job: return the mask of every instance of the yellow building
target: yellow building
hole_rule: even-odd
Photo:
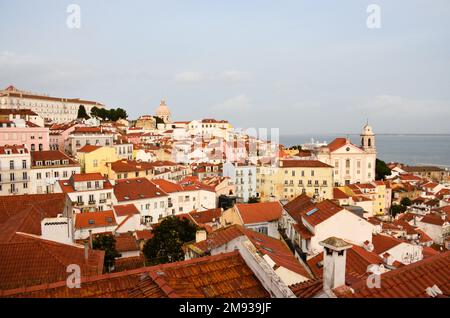
[[[100,146],[86,145],[77,151],[77,158],[80,164],[82,173],[100,173],[104,176],[108,176],[108,170],[107,163],[116,161],[119,159],[114,148],[107,146]]]
[[[280,160],[279,167],[259,166],[257,172],[257,189],[262,201],[270,201],[284,199],[291,199],[305,192],[309,196],[321,199],[332,199],[333,187],[333,170],[331,166],[316,160]]]
[[[348,185],[338,188],[347,194],[353,197],[363,197],[370,198],[373,203],[373,210],[366,212],[371,212],[374,216],[383,215],[385,214],[388,208],[386,205],[388,201],[386,198],[386,185],[382,182],[369,182],[371,183],[355,184]]]

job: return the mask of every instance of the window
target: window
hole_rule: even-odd
[[[92,186],[90,181],[88,181],[87,184],[87,188],[90,189],[91,187]]]
[[[68,175],[67,171],[63,171],[63,178],[67,178],[68,176]]]
[[[82,203],[83,199],[82,201],[82,196],[77,196],[77,201],[78,203]]]
[[[14,170],[14,161],[12,160],[10,160],[10,169],[13,170]]]
[[[15,174],[14,173],[10,173],[10,181],[14,181],[15,179]]]
[[[100,187],[99,181],[95,181],[95,187],[96,189]]]
[[[93,161],[93,167],[98,167],[98,161],[99,160],[95,159]]]
[[[25,169],[27,168],[27,161],[26,160],[22,160],[22,168]]]
[[[311,170],[311,176],[314,176],[315,175],[314,170]]]
[[[59,178],[59,172],[57,171],[54,172],[54,177],[57,178]]]
[[[38,180],[42,179],[42,174],[41,173],[37,173],[36,177]]]
[[[346,159],[346,168],[349,169],[350,167],[350,159]]]
[[[23,176],[22,174],[23,180],[27,180],[28,178],[27,172],[23,172]]]

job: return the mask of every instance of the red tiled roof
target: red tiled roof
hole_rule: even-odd
[[[0,196],[0,243],[12,241],[15,233],[20,232],[30,234],[41,235],[41,221],[45,218],[55,217],[64,211],[67,198],[66,194],[62,193],[57,193],[53,194],[39,194],[27,195],[5,196]]]
[[[84,146],[78,150],[76,151],[79,153],[89,153],[101,148],[103,147],[101,146],[90,145],[86,145]]]
[[[299,298],[311,298],[315,296],[320,293],[323,289],[323,283],[321,279],[314,279],[316,280],[311,280],[289,286],[293,293]]]
[[[136,230],[135,233],[137,240],[148,240],[152,238],[153,236],[152,231],[148,230]]]
[[[326,200],[316,204],[315,207],[318,210],[310,215],[307,215],[309,211],[305,212],[302,216],[307,222],[313,226],[317,225],[338,213],[344,210],[343,208],[337,205],[331,201],[330,200]]]
[[[19,289],[0,292],[0,297],[26,297],[37,298],[41,297],[64,298],[132,297],[143,298],[179,298],[266,298],[271,297],[237,251],[226,253],[184,261],[142,268],[115,273],[102,275],[81,280],[82,289],[67,289],[65,280],[54,284],[36,286],[31,289]]]
[[[396,238],[390,236],[379,234],[375,234],[373,235],[372,236],[372,243],[374,246],[374,252],[379,255],[385,252],[402,243],[404,242]]]
[[[282,211],[282,205],[278,202],[262,202],[264,203],[244,204],[236,204],[235,206],[239,213],[245,225],[246,224],[260,223],[267,222],[271,222],[277,220],[281,217]]]
[[[136,206],[133,204],[127,204],[123,205],[115,205],[114,204],[113,209],[117,216],[119,216],[119,217],[131,215],[138,214],[140,213]]]
[[[336,199],[347,199],[351,197],[344,192],[338,188],[333,188],[333,198]]]
[[[312,209],[314,207],[314,203],[313,203],[311,198],[305,194],[301,194],[283,206],[283,207],[294,220],[298,223],[302,223],[302,219],[301,218],[302,214],[307,212],[307,211]]]
[[[222,209],[220,208],[214,208],[216,209],[211,209],[199,212],[195,211],[190,212],[189,214],[194,221],[198,224],[213,223],[215,219],[216,220],[219,219],[222,214]]]
[[[332,152],[346,145],[347,143],[347,139],[345,138],[337,138],[327,145],[327,146],[331,152]]]
[[[84,247],[63,244],[55,242],[44,240],[40,238],[23,234],[15,234],[21,238],[16,242],[4,243],[0,244],[0,290],[19,288],[35,285],[46,284],[61,280],[66,280],[68,275],[67,270],[68,265],[73,264],[78,264],[81,268],[81,273],[82,277],[102,274],[103,266],[104,251],[99,251],[89,250],[88,261],[85,260],[85,254]]]
[[[134,251],[139,251],[139,247],[136,241],[136,238],[131,234],[126,233],[115,237],[116,245],[116,249],[119,253],[123,252]]]
[[[183,186],[180,185],[163,179],[156,179],[152,180],[153,183],[165,192],[168,193],[180,192],[184,191]]]
[[[104,180],[104,177],[99,173],[85,173],[83,174],[75,174],[71,176],[71,180],[75,181],[73,182],[78,182],[93,181]]]
[[[23,145],[3,145],[5,146],[0,146],[0,154],[6,154],[6,150],[10,150],[10,153],[13,154],[19,154],[21,150],[24,154],[27,154],[29,152],[27,148]]]
[[[37,151],[31,152],[31,162],[32,166],[36,166],[36,162],[39,161],[50,161],[61,160],[60,165],[63,165],[62,160],[66,160],[68,161],[68,165],[72,165],[77,164],[75,161],[62,152],[58,150],[49,150],[47,151]]]
[[[444,221],[441,216],[433,214],[427,214],[429,215],[425,215],[420,221],[420,222],[430,224],[441,226],[445,223],[445,219]]]
[[[333,167],[329,165],[317,160],[281,160],[280,163],[280,167],[287,168],[331,168]]]
[[[119,173],[126,172],[145,171],[149,171],[153,170],[153,166],[151,163],[147,162],[140,161],[126,160],[122,159],[115,162],[110,163],[111,168],[114,172]]]
[[[284,242],[243,227],[239,225],[233,225],[228,227],[219,229],[209,234],[207,240],[192,244],[193,246],[201,251],[205,252],[211,249],[219,247],[241,236],[247,236],[249,240],[253,243],[260,253],[267,255],[274,261],[274,263],[301,275],[306,278],[310,278],[310,276],[306,270],[295,258],[288,247]]]
[[[152,182],[145,178],[137,178],[135,179],[117,180],[114,189],[114,193],[118,202],[122,202],[134,200],[139,200],[143,199],[156,198],[167,196],[167,194],[163,190],[159,188]]]
[[[431,297],[426,293],[426,289],[435,285],[443,292],[443,295],[448,297],[450,294],[450,251],[434,256],[430,257],[406,266],[381,274],[381,284],[380,288],[368,288],[365,278],[352,286],[353,292],[347,288],[338,288],[333,291],[339,297],[366,298],[414,298]]]
[[[114,211],[110,210],[108,211],[88,212],[75,214],[75,229],[92,228],[105,227],[117,225],[115,217],[113,212]]]

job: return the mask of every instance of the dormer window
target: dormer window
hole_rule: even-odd
[[[95,224],[94,220],[92,219],[90,219],[89,218],[88,223],[91,225]]]

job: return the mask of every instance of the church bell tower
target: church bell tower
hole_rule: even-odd
[[[363,130],[361,134],[361,146],[364,151],[369,152],[374,152],[376,151],[375,140],[375,134],[374,134],[371,126],[367,122],[365,126],[364,125]]]

